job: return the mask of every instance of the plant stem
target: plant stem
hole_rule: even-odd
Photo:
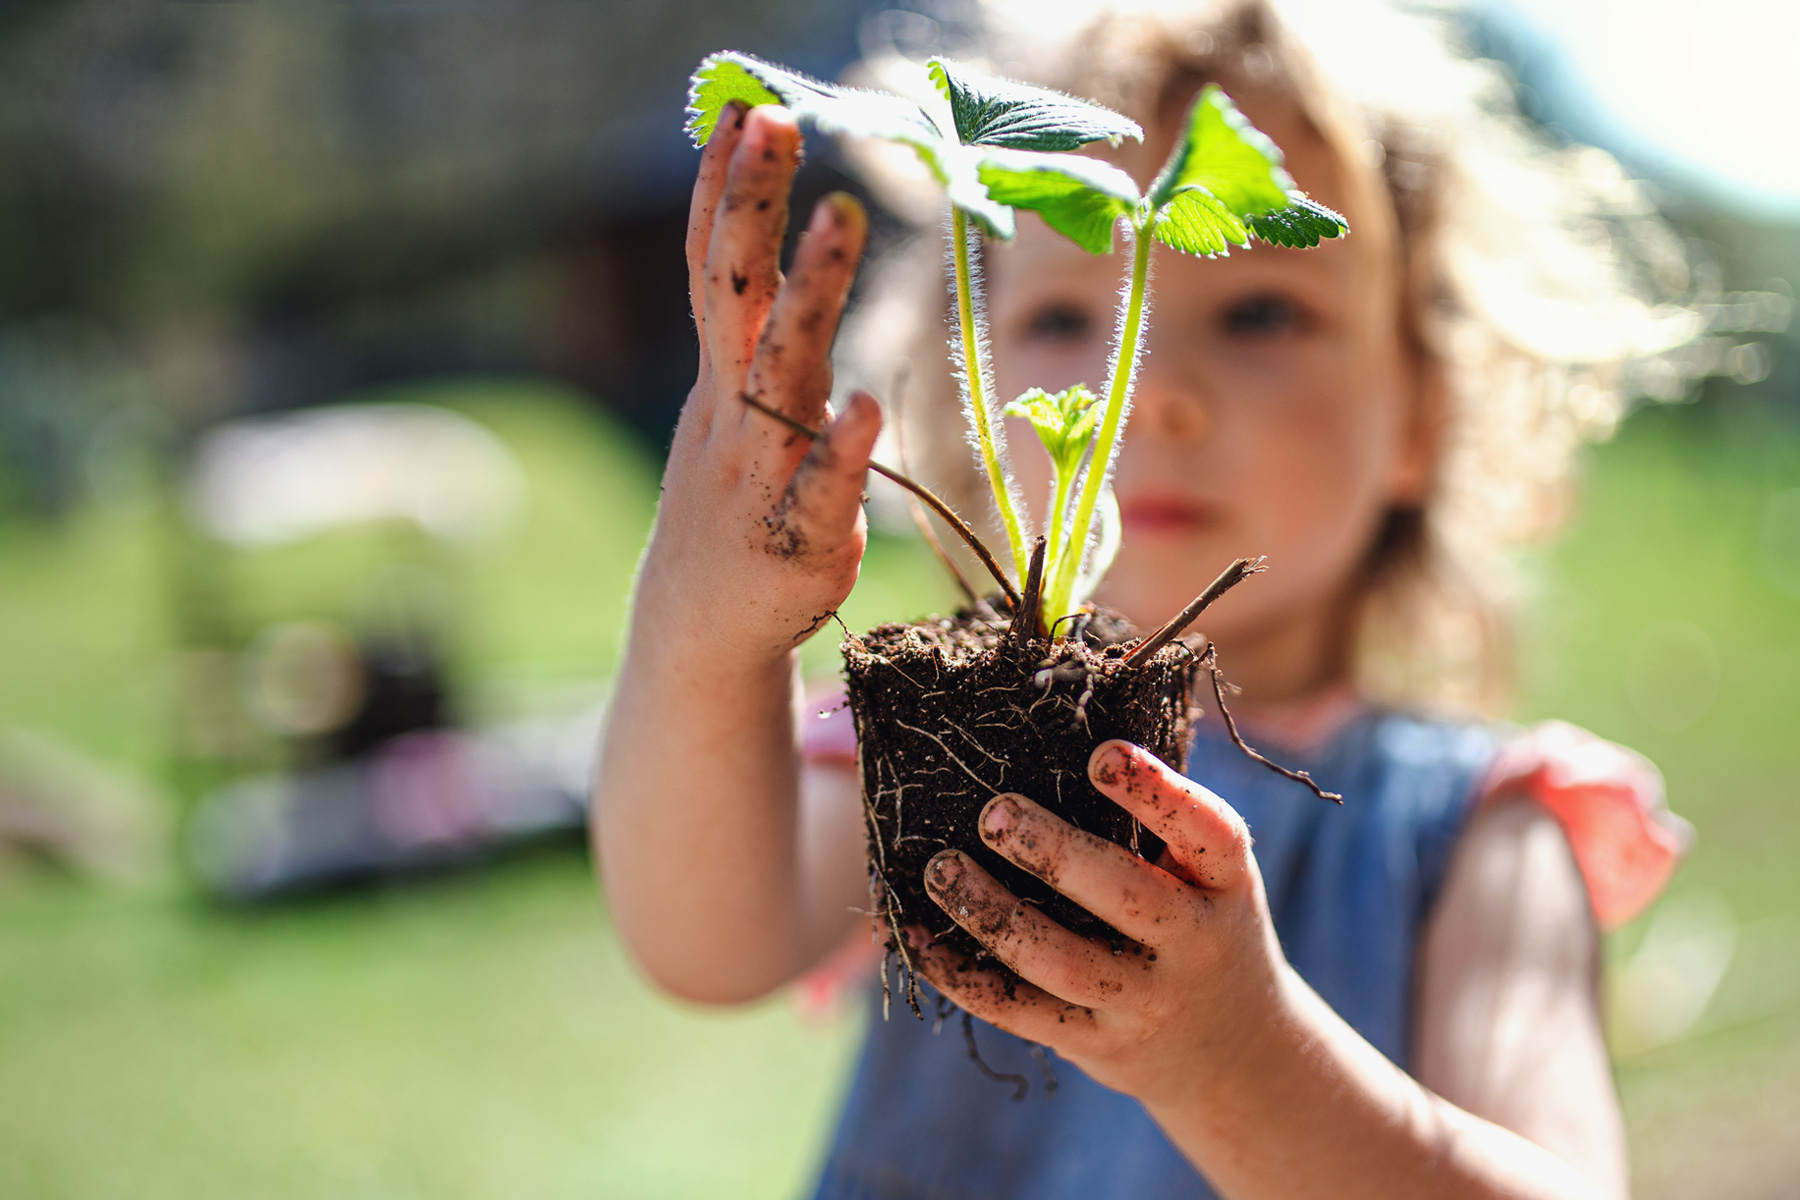
[[[1050,513],[1048,562],[1054,564],[1060,561],[1064,535],[1067,523],[1067,513],[1071,488],[1078,473],[1078,467],[1065,471],[1057,464],[1053,501]]]
[[[1111,470],[1142,347],[1143,315],[1148,292],[1148,271],[1153,240],[1147,227],[1131,223],[1134,249],[1129,287],[1125,296],[1125,312],[1111,367],[1108,394],[1102,423],[1083,482],[1074,517],[1055,569],[1055,590],[1047,596],[1050,621],[1069,612],[1093,517]]]
[[[1012,491],[1003,471],[999,447],[1004,435],[995,430],[989,404],[990,381],[986,377],[980,352],[981,332],[974,301],[974,275],[971,263],[972,236],[965,213],[952,205],[952,241],[958,330],[963,360],[965,395],[984,467],[1013,556],[1018,579],[1023,583],[1028,567],[1024,538]]]

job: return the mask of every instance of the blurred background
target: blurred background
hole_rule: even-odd
[[[856,1039],[856,1018],[774,1002],[735,1014],[696,1013],[648,993],[611,936],[579,836],[587,765],[669,434],[695,365],[679,246],[695,156],[679,132],[685,77],[706,51],[736,47],[829,77],[869,50],[952,46],[967,16],[955,1],[790,0],[205,5],[15,0],[0,6],[0,1195],[11,1197],[791,1196],[806,1186]],[[1536,560],[1520,718],[1559,715],[1648,753],[1701,839],[1664,901],[1609,943],[1611,1030],[1641,1197],[1792,1196],[1800,1190],[1800,358],[1789,316],[1800,271],[1800,16],[1787,4],[1498,0],[1457,10],[1471,48],[1504,64],[1528,114],[1554,137],[1594,142],[1622,157],[1691,245],[1711,330],[1675,367],[1643,374],[1639,410],[1591,458],[1579,520]],[[853,628],[950,604],[927,550],[881,531],[844,618]],[[847,183],[828,147],[811,148],[803,199]],[[829,672],[833,638],[807,650]]]

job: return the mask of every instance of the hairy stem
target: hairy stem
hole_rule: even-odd
[[[1053,500],[1050,511],[1048,538],[1048,561],[1053,564],[1060,562],[1066,528],[1071,489],[1079,472],[1078,466],[1065,471],[1060,463],[1056,464]]]
[[[1142,349],[1143,317],[1148,291],[1148,271],[1153,241],[1147,224],[1141,228],[1132,223],[1134,249],[1130,280],[1124,296],[1124,311],[1112,362],[1105,411],[1061,557],[1054,566],[1055,589],[1046,596],[1051,620],[1068,613],[1095,512],[1111,470]]]
[[[964,211],[952,206],[952,238],[957,322],[962,360],[965,393],[983,464],[1014,559],[1018,579],[1023,582],[1028,566],[1024,535],[1008,480],[1003,472],[1000,450],[1004,433],[995,429],[990,404],[991,381],[986,378],[980,352],[982,328],[977,315],[974,294],[975,282],[971,259],[972,236]]]

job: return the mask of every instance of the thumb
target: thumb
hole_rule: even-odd
[[[822,547],[834,547],[850,539],[856,531],[870,456],[881,427],[882,415],[874,396],[861,390],[853,392],[841,413],[828,422],[796,468],[780,505],[786,522],[812,544]]]
[[[1253,876],[1250,834],[1240,815],[1217,795],[1167,766],[1144,748],[1118,739],[1102,743],[1090,757],[1089,776],[1096,788],[1139,820],[1166,843],[1167,850],[1160,865],[1189,882],[1209,890],[1232,890]]]

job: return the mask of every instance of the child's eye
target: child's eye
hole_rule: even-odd
[[[1093,322],[1086,311],[1072,304],[1064,303],[1051,303],[1036,309],[1026,322],[1025,333],[1028,338],[1050,341],[1074,341],[1088,337]]]
[[[1267,338],[1306,331],[1310,324],[1310,313],[1294,300],[1274,292],[1244,297],[1226,308],[1221,318],[1224,331],[1228,336],[1248,338]]]

